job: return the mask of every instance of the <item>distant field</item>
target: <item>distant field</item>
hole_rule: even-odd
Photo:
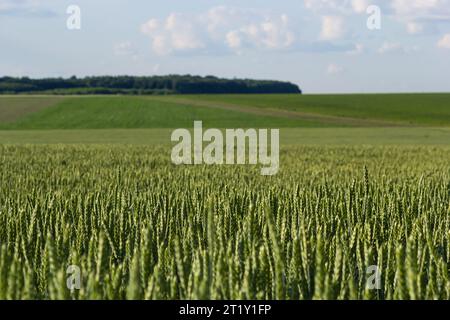
[[[167,128],[191,127],[194,120],[202,120],[205,126],[222,128],[251,127],[305,128],[318,127],[450,127],[450,94],[384,94],[380,95],[214,95],[138,96],[74,96],[67,97],[45,96],[36,97],[28,96],[0,97],[0,129],[9,130],[59,129]]]
[[[326,116],[344,117],[392,122],[402,125],[433,126],[450,126],[450,93],[444,94],[379,94],[357,95],[207,95],[183,96],[183,98],[198,102],[202,102],[237,105],[243,107],[255,107],[265,109],[289,110],[301,113],[314,114]]]
[[[281,145],[390,145],[450,145],[450,128],[407,128],[401,127],[399,128],[281,128],[280,135],[280,141]],[[38,130],[0,130],[0,144],[115,144],[138,145],[166,145],[171,144],[170,137],[173,129],[166,128],[158,129],[92,129]]]
[[[15,144],[31,143],[42,144],[50,143],[111,144],[170,144],[170,133],[173,128],[192,128],[194,120],[202,120],[204,127],[231,128],[281,128],[281,143],[290,145],[301,144],[360,145],[367,144],[378,145],[411,144],[435,145],[450,144],[450,94],[416,95],[311,95],[213,95],[191,96],[186,95],[164,96],[0,96],[0,143]]]
[[[54,105],[36,111],[32,110],[15,121],[0,124],[0,129],[30,130],[39,129],[109,129],[114,128],[118,129],[145,128],[166,128],[193,127],[193,120],[202,120],[205,126],[222,128],[229,127],[319,127],[325,125],[318,121],[311,121],[266,115],[257,115],[238,111],[218,109],[205,106],[197,106],[184,103],[171,102],[170,100],[139,97],[112,96],[108,97],[84,97],[68,97]],[[46,101],[53,98],[39,97],[37,101]],[[11,104],[11,108],[15,108],[15,104]],[[0,100],[5,99],[0,96]],[[8,102],[13,98],[8,98]]]

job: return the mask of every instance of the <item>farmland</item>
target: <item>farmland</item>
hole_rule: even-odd
[[[378,95],[213,95],[137,96],[133,97],[123,96],[77,96],[73,97],[49,96],[0,96],[0,128],[12,130],[67,129],[146,128],[173,128],[191,126],[193,121],[200,119],[208,126],[217,128],[238,127],[310,128],[325,127],[446,127],[450,127],[450,94],[384,94]],[[40,108],[29,108],[30,104],[45,106]],[[11,109],[18,113],[13,118]]]
[[[313,115],[332,116],[342,118],[353,118],[361,120],[372,120],[374,125],[383,126],[383,121],[388,125],[439,126],[450,126],[450,94],[444,93],[442,94],[392,94],[318,95],[225,95],[187,96],[190,100],[219,104],[232,104],[244,107],[256,107],[261,109],[284,110],[297,112],[303,115]],[[362,121],[359,125],[365,124]]]
[[[449,261],[450,255],[450,94],[430,95],[317,96],[275,95],[100,97],[0,96],[0,173],[2,184],[0,195],[0,299],[443,299],[450,300]],[[203,120],[204,126],[220,128],[281,128],[280,172],[274,177],[261,177],[257,166],[174,166],[170,160],[170,132],[177,127],[191,128],[194,120]],[[82,276],[81,290],[68,290],[66,268],[71,265],[79,266]],[[380,288],[373,290],[367,286],[370,266],[376,266],[380,272]]]

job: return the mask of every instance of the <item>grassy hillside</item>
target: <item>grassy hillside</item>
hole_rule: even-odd
[[[406,144],[441,145],[450,143],[450,95],[445,94],[427,95],[353,95],[325,96],[271,95],[209,95],[199,96],[183,95],[156,97],[106,96],[88,97],[84,96],[66,97],[42,96],[0,96],[0,143],[115,143],[138,144],[165,144],[170,142],[170,128],[192,128],[194,120],[202,120],[205,127],[230,128],[267,128],[281,128],[281,144],[313,144],[352,145]]]
[[[192,127],[194,120],[202,120],[205,126],[214,127],[311,127],[323,126],[319,121],[303,121],[299,119],[291,119],[284,117],[275,117],[267,115],[256,115],[237,111],[213,109],[215,108],[194,106],[183,103],[175,103],[168,101],[136,97],[75,97],[66,99],[53,106],[25,115],[13,123],[3,123],[0,128],[7,129],[95,129],[118,128],[163,128]]]
[[[0,97],[0,129],[93,129],[124,128],[162,128],[191,127],[194,120],[202,120],[207,127],[277,127],[284,128],[301,127],[388,127],[405,126],[450,127],[450,94],[400,94],[396,95],[212,95],[183,95],[156,97],[103,96],[99,97],[87,97],[83,96],[69,97]]]
[[[213,103],[224,103],[242,106],[272,109],[278,109],[332,116],[390,121],[421,126],[450,126],[450,94],[380,94],[358,95],[205,95],[187,96],[183,98],[198,101],[205,101]]]

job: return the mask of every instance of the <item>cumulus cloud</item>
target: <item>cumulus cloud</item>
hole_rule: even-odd
[[[320,14],[329,14],[333,13],[348,14],[352,14],[356,13],[358,14],[365,13],[367,8],[370,4],[370,0],[304,0],[304,4],[306,8]]]
[[[321,16],[336,15],[342,15],[346,16],[354,14],[364,14],[369,6],[373,4],[380,7],[383,15],[399,22],[404,25],[406,31],[412,35],[435,32],[437,31],[436,24],[443,22],[450,23],[450,0],[392,0],[388,1],[384,0],[304,0],[305,7],[310,10]]]
[[[422,34],[426,30],[431,31],[436,29],[432,27],[437,23],[442,22],[450,22],[450,0],[392,0],[391,4],[392,14],[396,19],[404,24],[408,33],[413,35],[418,34]]]
[[[321,32],[320,37],[323,40],[334,40],[338,39],[342,37],[344,33],[344,23],[342,17],[336,16],[323,16],[322,19],[322,28]]]
[[[169,54],[175,51],[186,51],[204,48],[205,46],[200,37],[195,20],[193,17],[184,14],[172,13],[163,21],[156,19],[151,19],[141,26],[141,31],[151,38],[153,52],[162,55]]]
[[[369,0],[304,0],[304,5],[306,9],[310,10],[317,15],[318,15],[321,20],[321,30],[319,39],[323,41],[331,41],[340,39],[347,34],[345,24],[345,20],[348,15],[365,13],[370,4]]]
[[[293,45],[295,38],[294,32],[289,27],[289,20],[286,14],[281,16],[269,19],[259,22],[245,24],[235,29],[228,31],[225,36],[226,38],[226,44],[232,49],[239,49],[252,47],[275,50],[288,48]]]
[[[164,19],[150,19],[141,26],[141,31],[151,39],[152,49],[156,54],[163,55],[187,52],[193,52],[206,53],[212,50],[225,50],[236,52],[251,48],[271,50],[280,50],[289,48],[294,44],[296,36],[290,24],[287,14],[277,15],[260,13],[256,11],[221,6],[213,8],[206,12],[197,14],[191,14],[173,13]]]
[[[352,3],[352,8],[355,13],[365,13],[370,5],[371,4],[369,0],[352,0],[351,5]]]
[[[416,21],[406,22],[406,27],[409,34],[420,34],[424,31],[424,27],[422,23],[414,22]]]
[[[440,48],[446,49],[450,49],[450,32],[449,34],[445,34],[439,41],[437,45]]]

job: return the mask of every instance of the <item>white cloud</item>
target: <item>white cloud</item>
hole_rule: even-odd
[[[449,34],[445,34],[442,39],[440,39],[437,45],[440,48],[446,49],[450,49],[450,32]]]
[[[365,13],[367,9],[370,5],[370,1],[368,0],[352,0],[352,7],[354,12],[357,13]]]
[[[378,53],[380,54],[399,53],[408,54],[413,53],[419,51],[419,47],[416,46],[412,47],[406,47],[399,43],[391,42],[384,42],[380,48],[378,49]]]
[[[241,47],[242,45],[242,39],[238,31],[231,31],[227,33],[226,37],[226,41],[229,47],[235,49],[237,49]]]
[[[165,28],[168,32],[170,36],[171,44],[175,50],[191,50],[196,49],[203,48],[205,45],[200,38],[195,22],[190,20],[190,16],[184,16],[186,15],[173,13],[167,18]]]
[[[347,34],[345,24],[345,22],[349,15],[360,14],[365,13],[370,4],[370,0],[304,0],[304,4],[305,8],[311,11],[320,17],[321,21],[321,30],[319,40],[331,41],[341,39]]]
[[[414,35],[424,33],[425,30],[430,31],[437,30],[435,27],[436,23],[443,22],[450,22],[450,0],[392,0],[391,5],[392,14],[394,18],[404,24],[408,33]]]
[[[320,37],[323,40],[334,40],[338,39],[342,37],[344,33],[344,23],[342,17],[336,16],[323,16],[322,19],[322,28],[321,32]]]
[[[172,13],[167,18],[162,21],[155,19],[151,19],[141,26],[141,31],[145,34],[149,36],[151,40],[152,50],[159,55],[164,55],[169,54],[175,51],[189,51],[206,47],[200,38],[197,28],[195,18],[184,14]]]
[[[296,36],[290,25],[287,14],[280,15],[266,14],[252,10],[250,10],[221,6],[213,8],[206,12],[192,15],[177,13],[173,13],[163,20],[151,19],[141,26],[141,31],[150,37],[153,51],[157,54],[162,55],[186,52],[208,52],[212,50],[230,50],[239,53],[244,49],[253,48],[272,50],[281,50],[291,47],[294,43]]]
[[[424,31],[424,27],[423,24],[416,22],[412,21],[406,23],[407,32],[410,34],[420,34]]]
[[[287,15],[283,15],[280,17],[258,23],[253,23],[245,25],[238,29],[228,32],[226,36],[226,42],[230,48],[235,49],[245,47],[254,47],[273,50],[289,48],[294,43],[295,37],[294,33],[289,28],[289,21]]]
[[[336,75],[341,73],[345,70],[344,69],[343,67],[333,63],[332,63],[328,65],[327,70],[327,74],[330,75]]]
[[[394,15],[395,17],[405,19],[413,19],[417,18],[428,19],[435,19],[450,18],[450,0],[364,0],[304,0],[304,4],[306,8],[320,14],[353,14],[357,13],[360,14],[365,13],[366,10],[371,4],[379,6],[384,14]]]
[[[353,14],[355,13],[360,14],[365,12],[367,8],[370,4],[370,0],[304,0],[304,4],[306,8],[320,14],[327,13]]]

